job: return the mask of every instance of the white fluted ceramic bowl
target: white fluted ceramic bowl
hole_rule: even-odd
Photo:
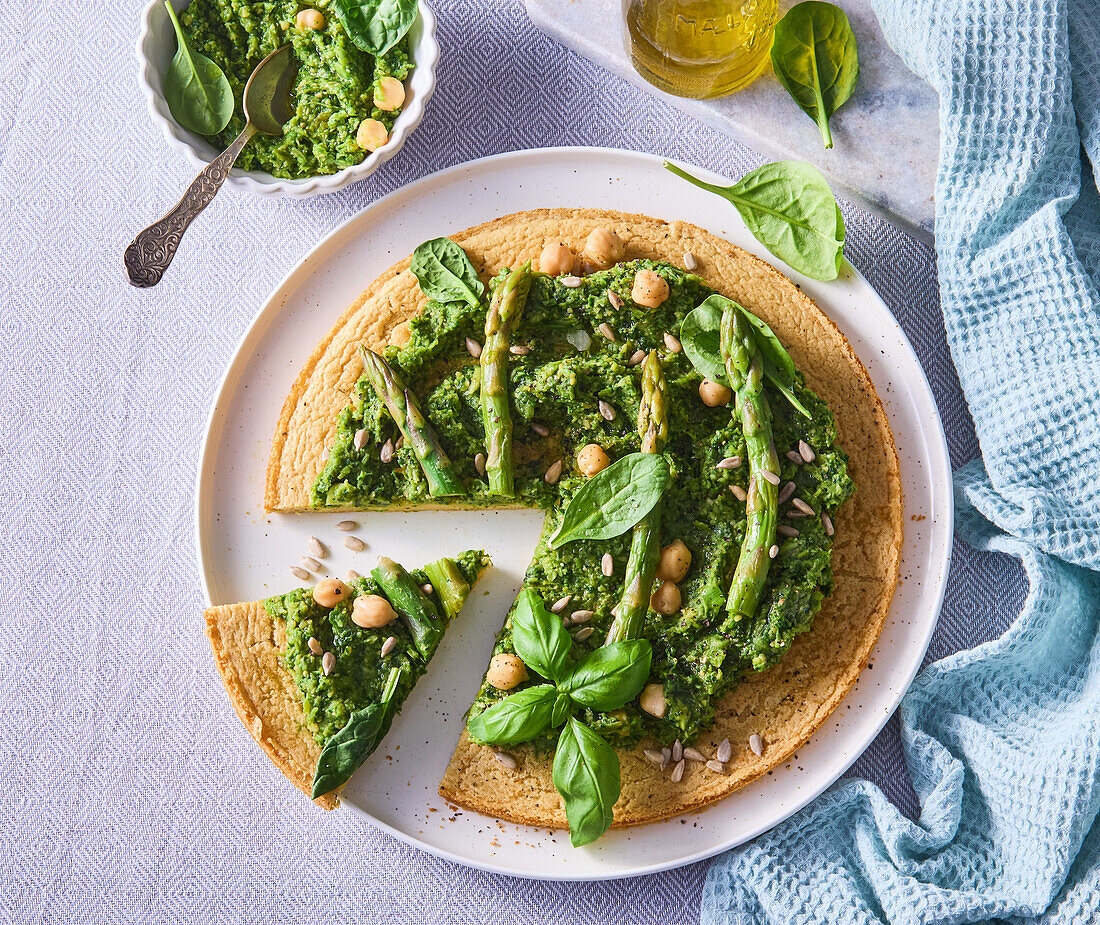
[[[435,36],[435,18],[430,8],[421,1],[418,16],[409,33],[409,48],[414,67],[406,82],[406,101],[386,145],[366,157],[362,162],[333,174],[294,180],[277,178],[266,172],[233,169],[226,181],[227,185],[253,193],[302,197],[336,191],[371,174],[383,163],[397,154],[408,136],[421,121],[435,86],[435,69],[439,56],[439,48]],[[183,128],[172,118],[163,95],[163,78],[176,51],[176,40],[170,19],[161,0],[151,0],[143,14],[136,50],[139,66],[139,81],[153,119],[170,145],[179,151],[200,171],[219,153],[205,137]],[[177,11],[186,7],[189,0],[172,0]]]

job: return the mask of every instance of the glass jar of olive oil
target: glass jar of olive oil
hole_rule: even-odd
[[[763,69],[768,61],[777,13],[777,0],[622,0],[628,47],[635,68],[642,77],[663,91],[679,96],[697,98],[715,97],[735,91],[750,83]]]

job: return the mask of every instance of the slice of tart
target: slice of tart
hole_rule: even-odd
[[[467,551],[454,558],[443,558],[411,572],[383,557],[372,574],[348,584],[332,578],[261,601],[215,606],[205,611],[206,629],[224,685],[242,722],[278,768],[300,789],[326,810],[336,807],[338,789],[378,745],[416,683],[426,670],[449,622],[461,611],[475,582],[490,561],[482,551]]]

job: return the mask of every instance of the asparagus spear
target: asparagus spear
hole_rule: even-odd
[[[615,618],[608,632],[605,642],[617,642],[639,637],[642,629],[644,617],[648,610],[654,575],[659,557],[659,534],[663,503],[662,499],[633,529],[631,547],[627,563],[623,594],[615,610]],[[656,351],[650,351],[643,367],[641,399],[638,418],[638,427],[642,453],[661,453],[667,438],[668,428],[666,413],[666,388],[661,361]]]
[[[440,445],[438,437],[421,412],[413,394],[404,384],[396,372],[385,359],[361,346],[360,351],[365,373],[376,394],[384,404],[405,439],[405,443],[414,451],[427,480],[431,497],[465,494],[462,485],[453,470],[450,460]]]
[[[441,603],[447,618],[452,620],[461,610],[470,593],[470,586],[455,562],[451,559],[445,557],[424,566],[424,571],[427,575]]]
[[[512,454],[512,424],[509,403],[508,356],[511,336],[523,311],[531,285],[531,268],[529,262],[510,274],[494,291],[486,319],[484,344],[480,358],[482,376],[481,404],[486,444],[486,472],[491,493],[507,497],[514,497],[514,474]]]
[[[746,502],[746,530],[727,598],[727,611],[736,621],[754,615],[768,574],[771,560],[769,552],[775,541],[778,505],[776,485],[764,473],[777,477],[779,465],[772,438],[772,414],[763,391],[763,362],[751,326],[734,306],[728,306],[723,313],[720,330],[720,342],[728,378],[737,395],[737,408],[746,442],[750,477]]]
[[[444,623],[434,603],[401,565],[386,557],[380,555],[377,566],[371,573],[410,631],[414,644],[426,662],[430,659],[443,635]]]

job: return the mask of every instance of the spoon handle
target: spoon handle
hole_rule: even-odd
[[[130,283],[136,287],[147,288],[158,284],[173,258],[184,233],[194,219],[214,198],[244,146],[257,131],[250,122],[231,144],[199,173],[176,206],[163,217],[139,233],[125,250],[123,261]]]

